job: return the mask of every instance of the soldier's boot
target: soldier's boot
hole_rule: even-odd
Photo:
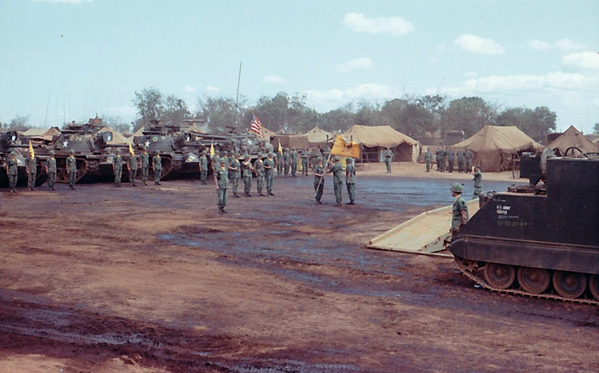
[[[268,193],[269,196],[275,196],[275,194],[270,191]]]
[[[221,214],[224,213],[224,208],[219,206],[219,211]]]
[[[236,193],[234,193],[234,197],[236,198],[240,198],[238,194]]]
[[[72,190],[76,190],[74,186],[70,186],[71,191]]]
[[[354,201],[353,200],[348,203],[346,204],[349,205],[355,205]]]

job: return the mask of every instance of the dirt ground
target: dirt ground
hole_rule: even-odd
[[[599,313],[596,307],[494,294],[478,288],[457,271],[452,259],[364,249],[364,245],[372,238],[422,211],[452,203],[448,185],[456,180],[471,185],[471,175],[423,173],[423,165],[400,164],[388,175],[380,164],[358,167],[357,206],[335,207],[331,178],[326,179],[324,205],[314,204],[312,176],[275,179],[274,197],[257,197],[253,186],[253,198],[229,198],[226,216],[217,214],[215,186],[188,180],[165,182],[160,186],[115,187],[110,184],[78,185],[75,192],[60,184],[56,193],[42,186],[37,191],[3,195],[0,222],[0,373],[148,372],[599,372]],[[511,174],[485,174],[485,185],[500,187],[512,182]]]

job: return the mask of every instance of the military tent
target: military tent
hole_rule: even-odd
[[[276,132],[273,131],[268,129],[263,126],[262,125],[261,130],[262,138],[266,140],[267,142],[271,142],[272,139],[275,135],[276,137]]]
[[[480,165],[483,171],[490,172],[497,172],[512,169],[517,163],[520,155],[524,152],[535,152],[542,148],[542,145],[536,142],[515,126],[489,126],[487,125],[471,137],[452,146],[454,150],[470,148],[473,154],[472,165]]]
[[[385,148],[390,148],[393,153],[393,161],[410,161],[415,162],[419,154],[419,143],[410,137],[396,130],[389,126],[372,126],[354,125],[349,130],[344,133],[345,139],[358,143],[361,148],[361,162],[383,162]]]
[[[112,133],[112,140],[107,143],[110,146],[123,145],[127,145],[132,142],[132,138],[126,138],[122,133],[118,132],[107,126],[102,128],[98,131],[98,133],[103,132],[108,132]]]
[[[22,133],[22,135],[28,137],[34,141],[51,141],[55,135],[57,135],[61,133],[59,129],[55,127],[52,127],[48,129],[32,128]]]
[[[588,139],[580,132],[574,127],[570,126],[567,130],[558,137],[546,147],[551,148],[559,155],[564,155],[567,149],[571,147],[575,147],[586,153],[589,152],[599,152],[599,146],[595,144]]]
[[[305,134],[308,138],[309,144],[310,144],[310,148],[314,148],[323,147],[331,140],[335,138],[335,136],[333,133],[325,131],[316,126]]]
[[[279,143],[280,142],[282,148],[286,148],[289,149],[293,148],[300,149],[307,149],[309,146],[308,137],[305,135],[275,135],[270,137],[270,142],[273,146],[274,150],[277,151]]]

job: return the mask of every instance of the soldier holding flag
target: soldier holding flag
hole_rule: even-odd
[[[30,191],[34,191],[35,184],[37,171],[37,162],[33,148],[31,142],[29,142],[29,156],[26,160],[25,164],[28,178],[28,187]]]

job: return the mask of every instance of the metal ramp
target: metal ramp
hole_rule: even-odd
[[[452,212],[452,205],[424,212],[413,218],[372,239],[366,246],[368,248],[438,256],[452,257],[451,254],[438,253],[444,249],[443,244],[444,240],[449,236],[449,228],[451,224]],[[470,218],[478,211],[478,198],[467,202]]]

